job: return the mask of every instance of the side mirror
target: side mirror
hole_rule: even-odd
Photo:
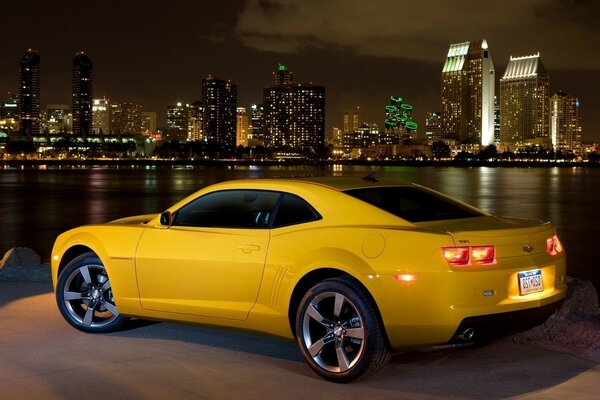
[[[160,224],[164,226],[170,226],[171,222],[171,213],[168,211],[164,211],[166,212],[161,213],[160,218]]]

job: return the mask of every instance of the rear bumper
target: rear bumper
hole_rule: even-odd
[[[463,319],[453,336],[450,343],[463,343],[471,341],[475,341],[479,342],[529,329],[546,321],[563,304],[562,300],[542,306],[523,310],[478,316],[468,317]],[[461,338],[465,332],[470,329],[473,331],[469,332],[469,338]]]

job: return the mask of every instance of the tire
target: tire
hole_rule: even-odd
[[[318,375],[330,381],[343,383],[367,377],[383,368],[390,358],[390,353],[384,333],[377,316],[377,312],[367,292],[355,281],[349,277],[339,277],[321,281],[311,288],[302,299],[296,315],[296,339],[302,354],[309,365]]]
[[[101,261],[95,253],[89,252],[76,257],[67,264],[59,276],[57,281],[56,296],[58,307],[62,315],[69,324],[82,331],[92,333],[103,333],[121,330],[129,319],[120,315],[114,302],[109,278]]]

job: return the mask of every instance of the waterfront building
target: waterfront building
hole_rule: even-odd
[[[353,132],[357,132],[361,124],[361,116],[360,107],[356,105],[356,107],[343,110],[342,115],[342,134],[347,133]]]
[[[531,144],[549,147],[549,77],[544,67],[539,53],[533,55],[521,57],[511,57],[504,74],[500,81],[500,114],[501,118],[500,135],[501,147],[517,147]]]
[[[18,110],[19,115],[20,131],[22,135],[31,137],[40,133],[40,56],[36,50],[28,49],[19,61],[19,87]]]
[[[149,134],[153,134],[157,132],[157,113],[153,111],[141,111],[141,129],[142,133]]]
[[[120,114],[114,120],[117,125],[116,129],[113,127],[114,132],[126,135],[136,135],[142,132],[142,125],[141,114],[142,106],[138,104],[130,102],[120,103]]]
[[[8,97],[4,102],[0,102],[0,133],[7,137],[12,133],[17,132],[19,128],[18,94],[9,92]]]
[[[498,100],[498,96],[494,96],[494,142],[497,147],[500,142],[500,130],[501,122],[500,109],[500,105]]]
[[[251,115],[249,131],[248,140],[248,145],[252,147],[264,145],[264,129],[263,131],[264,123],[263,125],[264,108],[262,104],[251,104]]]
[[[93,119],[93,113],[92,109],[93,103],[93,64],[88,56],[85,52],[81,51],[75,54],[72,64],[72,102],[73,124],[73,134],[86,137],[92,133]]]
[[[202,125],[203,109],[203,105],[201,101],[197,101],[190,104],[188,108],[188,141],[198,141],[202,140],[203,136]]]
[[[431,111],[426,113],[425,120],[425,132],[426,138],[430,143],[441,140],[442,136],[442,129],[441,122],[442,124],[441,112],[437,111]]]
[[[188,134],[188,112],[189,104],[185,104],[181,102],[167,106],[167,111],[166,128],[163,136],[165,140],[173,140],[182,141],[187,140]]]
[[[289,147],[307,152],[314,155],[320,155],[324,152],[325,129],[325,87],[309,84],[294,84],[293,75],[285,65],[280,64],[273,74],[273,86],[264,89],[263,93],[264,115],[264,125],[265,145],[273,147]]]
[[[579,115],[579,99],[563,92],[559,91],[550,98],[550,135],[553,149],[558,152],[572,152],[581,156],[582,142],[582,132]]]
[[[487,41],[484,39],[479,41],[451,44],[442,71],[441,84],[442,106],[442,136],[446,139],[454,139],[466,143],[479,143],[485,146],[494,143],[494,108],[495,72]]]
[[[104,98],[93,99],[92,112],[92,132],[95,134],[109,134],[111,129],[110,124],[110,104],[109,100],[105,96]]]
[[[236,144],[236,119],[237,97],[237,86],[229,80],[222,80],[210,75],[202,80],[202,93],[203,115],[202,119],[203,129],[203,136],[205,141],[214,142],[224,147],[233,148]]]
[[[237,107],[237,115],[236,119],[237,123],[236,130],[236,146],[240,146],[247,147],[248,145],[249,123],[250,118],[246,111],[245,107]]]
[[[50,134],[60,134],[65,135],[70,129],[70,111],[68,105],[54,104],[49,104],[46,108],[46,116],[45,129],[44,131]]]

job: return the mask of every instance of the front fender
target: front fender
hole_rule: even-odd
[[[62,234],[56,240],[52,251],[51,264],[51,270],[54,288],[55,290],[60,270],[71,260],[66,257],[69,250],[77,246],[83,246],[90,249],[99,257],[105,268],[110,279],[115,301],[122,313],[129,307],[139,308],[139,295],[135,270],[135,251],[140,238],[146,228],[142,226],[92,225],[73,229]]]

